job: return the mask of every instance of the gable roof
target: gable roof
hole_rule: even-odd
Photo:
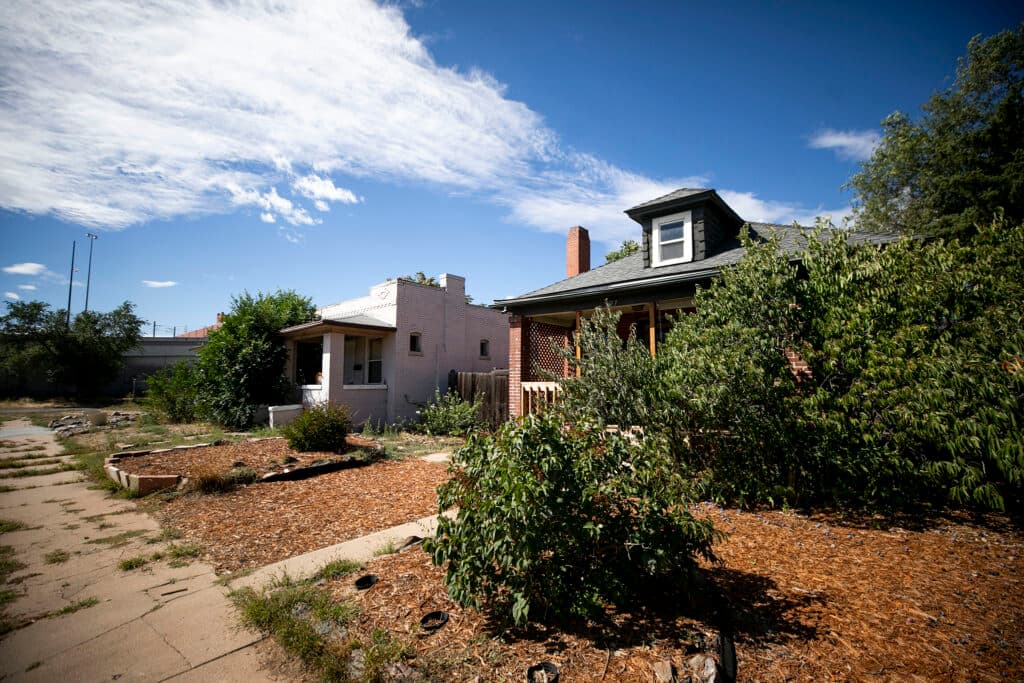
[[[511,308],[537,303],[549,303],[572,300],[583,297],[610,296],[626,292],[686,283],[696,283],[708,281],[719,274],[722,268],[737,263],[743,258],[745,251],[739,240],[735,238],[726,242],[716,254],[701,260],[654,268],[644,266],[643,254],[639,252],[603,265],[581,274],[526,293],[517,297],[495,301],[495,305]],[[766,242],[773,232],[779,234],[781,251],[796,260],[805,246],[801,236],[809,227],[762,223],[748,223],[751,238]],[[882,244],[895,241],[899,236],[882,233],[873,233],[835,228],[828,232],[847,234],[852,244]],[[644,204],[664,203],[664,197]]]
[[[329,318],[305,323],[285,328],[279,331],[283,335],[290,336],[306,334],[317,332],[322,332],[332,329],[350,329],[387,332],[397,330],[395,326],[366,315],[360,314],[338,318]]]

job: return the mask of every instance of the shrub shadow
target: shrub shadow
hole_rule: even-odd
[[[780,589],[772,579],[756,574],[716,566],[697,571],[689,593],[652,590],[641,603],[625,608],[609,608],[593,619],[531,625],[523,629],[509,630],[507,624],[489,621],[486,628],[493,634],[501,634],[505,640],[526,640],[543,643],[550,652],[556,653],[567,647],[560,637],[564,634],[587,640],[598,649],[615,650],[655,641],[690,652],[711,651],[716,634],[727,634],[739,642],[761,644],[813,639],[817,634],[816,628],[801,621],[795,611],[824,601],[824,596],[812,592],[800,593]]]

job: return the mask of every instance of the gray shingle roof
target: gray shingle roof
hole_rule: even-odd
[[[711,191],[706,188],[682,188],[664,195],[644,202],[632,207],[625,212],[628,213],[651,206],[689,197]]]
[[[504,306],[530,303],[536,300],[558,300],[615,291],[622,292],[631,288],[661,283],[689,282],[709,279],[718,274],[723,267],[740,262],[745,252],[738,239],[733,239],[722,246],[718,253],[702,260],[654,268],[644,268],[643,254],[639,252],[572,277],[510,299],[494,301],[496,306]],[[749,223],[751,238],[766,241],[774,231],[779,233],[783,253],[795,256],[805,247],[801,235],[807,228],[765,223]],[[832,232],[849,234],[852,243],[884,244],[899,239],[896,235],[837,229]],[[660,197],[656,202],[665,201]]]

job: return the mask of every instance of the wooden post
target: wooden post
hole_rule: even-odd
[[[580,342],[581,318],[581,311],[575,311],[575,332],[574,336],[575,350],[575,357],[577,362],[576,371],[576,375],[578,378],[581,374],[581,369],[579,362],[582,357]]]
[[[656,351],[656,304],[652,302],[648,305],[649,319],[649,349],[651,357],[655,357]]]

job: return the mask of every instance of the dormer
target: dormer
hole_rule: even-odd
[[[713,255],[726,243],[737,236],[744,221],[711,189],[692,189],[684,188],[638,205],[624,212],[641,226],[643,231],[642,251],[645,268],[654,268],[703,260]]]

